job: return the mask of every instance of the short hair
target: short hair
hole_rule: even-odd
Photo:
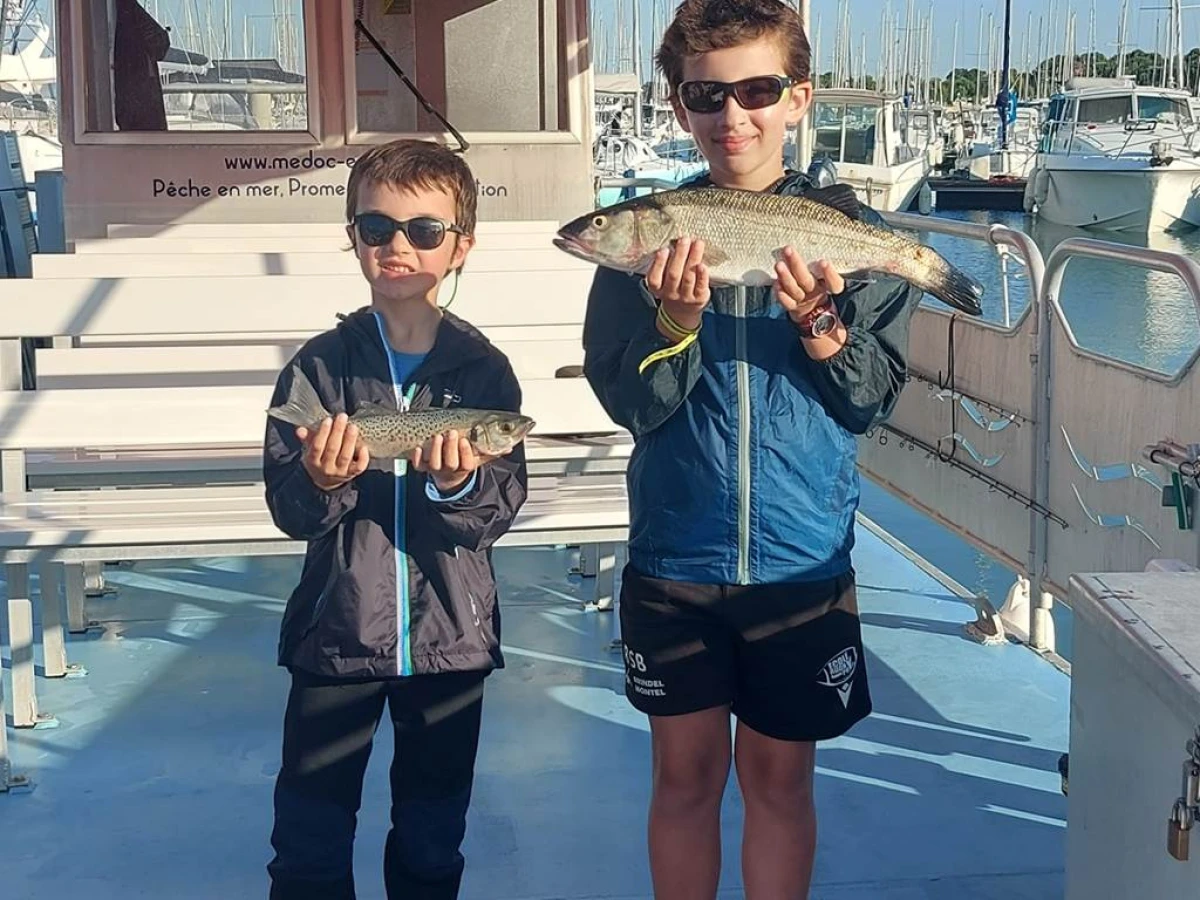
[[[678,6],[672,21],[666,30],[656,56],[656,62],[667,81],[671,95],[675,96],[682,79],[685,58],[716,50],[729,48],[770,36],[777,40],[784,57],[786,74],[800,83],[811,79],[811,49],[799,12],[780,0],[684,0]]]
[[[460,156],[441,144],[419,139],[401,139],[375,146],[355,160],[348,179],[346,193],[346,222],[352,222],[357,212],[358,195],[364,183],[385,184],[400,190],[412,189],[441,190],[449,193],[455,198],[456,222],[467,234],[474,234],[477,211],[477,185],[470,168]]]

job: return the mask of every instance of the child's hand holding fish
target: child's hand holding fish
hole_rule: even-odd
[[[659,302],[671,321],[686,331],[695,331],[700,325],[704,308],[708,305],[711,295],[707,267],[704,263],[705,241],[683,237],[657,252],[645,277],[646,285],[650,292]]]
[[[449,494],[464,484],[474,470],[512,451],[511,447],[494,456],[476,452],[470,441],[454,429],[444,434],[434,435],[430,441],[414,450],[410,458],[410,464],[415,470],[426,473],[431,477],[440,493]]]
[[[343,414],[325,418],[314,432],[303,426],[296,429],[297,438],[304,444],[301,462],[314,484],[323,491],[333,490],[350,481],[366,470],[369,460],[369,454],[365,445],[360,442],[358,428]]]
[[[826,259],[807,264],[793,246],[784,248],[783,259],[776,263],[777,280],[775,286],[776,296],[793,321],[799,323],[802,319],[832,296],[840,294],[845,288],[844,279]]]

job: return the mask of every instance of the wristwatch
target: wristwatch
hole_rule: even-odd
[[[827,299],[808,313],[798,324],[802,338],[817,339],[831,334],[840,322],[836,307],[831,299]]]

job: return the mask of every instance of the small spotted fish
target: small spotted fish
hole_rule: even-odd
[[[507,452],[520,443],[535,425],[531,418],[513,412],[462,408],[427,408],[402,412],[381,405],[367,403],[360,406],[348,420],[358,427],[361,439],[372,457],[385,459],[405,456],[434,436],[453,430],[466,437],[477,453],[493,456]],[[299,368],[293,367],[294,377],[286,404],[268,409],[269,415],[293,425],[315,430],[324,419],[331,417],[308,378]]]

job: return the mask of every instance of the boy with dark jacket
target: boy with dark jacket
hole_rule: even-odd
[[[720,807],[732,759],[744,800],[743,883],[747,900],[807,897],[817,840],[813,788],[815,742],[843,734],[871,711],[850,554],[858,495],[855,437],[890,413],[905,382],[909,320],[921,293],[894,278],[847,284],[826,262],[806,262],[790,247],[777,266],[774,288],[709,287],[703,242],[683,239],[661,254],[643,279],[602,267],[595,275],[584,334],[586,376],[609,415],[632,432],[636,442],[628,473],[632,526],[620,605],[627,697],[650,718],[654,761],[648,847],[656,900],[712,900],[717,892],[721,854]],[[783,169],[784,130],[797,125],[811,101],[810,49],[797,13],[779,0],[682,0],[657,52],[678,120],[693,135],[710,168],[695,184],[819,197],[806,177]],[[737,718],[736,739],[731,741],[730,714]]]
[[[419,388],[428,388],[432,405],[519,411],[521,392],[508,360],[468,323],[437,307],[438,289],[447,273],[461,268],[474,241],[476,184],[466,164],[448,149],[429,142],[399,141],[374,148],[358,160],[348,180],[347,213],[349,238],[371,289],[372,303],[306,344],[294,359],[329,409],[342,411],[312,431],[268,420],[264,465],[267,503],[280,530],[308,544],[303,571],[284,613],[278,657],[293,679],[284,720],[282,764],[275,791],[274,858],[269,866],[272,899],[354,900],[353,843],[365,768],[383,708],[388,706],[396,744],[391,770],[392,811],[383,864],[388,898],[448,900],[457,896],[464,864],[460,849],[473,780],[485,676],[504,664],[499,648],[500,624],[491,552],[527,498],[527,476],[523,444],[498,459],[477,455],[463,435],[437,435],[409,459],[373,460],[345,415],[366,402],[405,410]],[[272,406],[287,399],[293,377],[290,363],[277,382]]]

